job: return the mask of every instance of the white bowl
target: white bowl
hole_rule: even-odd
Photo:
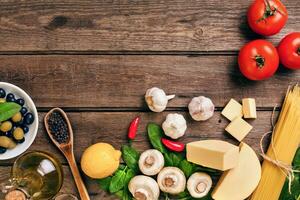
[[[6,94],[10,93],[14,94],[16,99],[21,98],[25,99],[25,104],[24,106],[29,110],[27,111],[32,113],[34,117],[34,121],[31,125],[27,126],[29,127],[29,132],[25,134],[25,141],[21,144],[17,144],[17,146],[13,149],[8,149],[5,153],[1,154],[0,155],[0,160],[5,160],[17,157],[18,156],[27,150],[31,145],[35,139],[37,134],[39,121],[38,120],[38,115],[36,107],[30,96],[23,90],[20,88],[12,84],[4,82],[0,82],[0,88],[3,88],[6,92]]]

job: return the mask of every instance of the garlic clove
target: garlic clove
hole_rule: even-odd
[[[208,174],[200,172],[195,172],[197,173],[192,174],[188,180],[187,183],[187,188],[191,196],[195,198],[200,198],[206,196],[210,190],[212,186],[212,180],[210,176]]]
[[[162,127],[166,135],[172,138],[173,139],[177,139],[183,136],[184,135],[187,128],[187,126],[185,118],[180,114],[175,113],[173,114],[168,114],[165,121],[163,122]]]
[[[139,167],[142,173],[146,175],[151,176],[158,174],[164,166],[164,158],[161,152],[155,149],[150,149],[145,151],[140,155],[139,162]]]
[[[154,112],[162,112],[166,108],[168,101],[169,100],[175,97],[175,95],[169,95],[167,96],[163,90],[159,88],[155,87],[151,88],[146,91],[145,98],[147,104],[150,110]]]
[[[208,98],[203,96],[198,96],[200,97],[194,97],[191,101],[188,106],[189,112],[192,118],[197,121],[203,121],[207,120],[213,116],[215,107],[212,101]]]

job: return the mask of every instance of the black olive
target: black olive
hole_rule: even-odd
[[[16,100],[16,103],[22,106],[25,104],[25,100],[22,98],[20,98]]]
[[[28,126],[24,125],[23,124],[22,128],[25,134],[29,132],[29,130]]]
[[[26,107],[22,107],[20,111],[20,113],[24,116],[27,112],[28,111]]]
[[[12,93],[8,93],[10,94],[7,94],[6,98],[7,102],[15,102],[16,100],[15,101],[15,97]]]
[[[2,88],[0,88],[0,98],[4,98],[6,95],[6,93],[4,89]]]
[[[25,137],[24,137],[20,140],[16,140],[15,139],[16,143],[20,144],[24,142],[25,142]]]
[[[0,147],[0,154],[1,154],[5,153],[7,149],[3,147]]]
[[[9,137],[10,138],[14,137],[13,136],[13,129],[11,130],[7,132],[6,132],[5,136]]]
[[[34,117],[32,113],[27,113],[24,117],[24,123],[28,125],[32,124],[34,120]]]

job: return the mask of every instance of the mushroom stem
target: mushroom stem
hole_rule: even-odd
[[[176,177],[172,176],[167,176],[164,181],[164,185],[167,187],[171,187],[176,184]]]
[[[137,200],[147,200],[148,192],[146,190],[142,189],[137,189],[139,190],[136,190],[134,194],[134,198]]]
[[[146,167],[150,167],[153,166],[154,162],[155,162],[155,158],[152,156],[147,156],[146,160],[145,158],[145,163],[144,163]]]
[[[207,186],[206,183],[202,182],[201,182],[196,186],[196,190],[201,193],[202,193],[206,190]]]

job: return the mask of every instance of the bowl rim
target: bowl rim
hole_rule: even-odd
[[[37,109],[31,97],[21,88],[13,84],[6,82],[0,82],[0,87],[6,87],[12,90],[15,90],[21,93],[20,97],[26,98],[26,102],[28,106],[32,112],[35,118],[35,122],[31,125],[33,125],[32,130],[33,128],[30,139],[25,141],[26,145],[21,149],[18,149],[18,151],[13,152],[14,149],[8,151],[12,151],[10,154],[6,155],[5,154],[7,153],[1,154],[0,155],[0,160],[6,160],[14,158],[20,155],[30,148],[35,139],[37,135],[39,123],[38,114]]]

